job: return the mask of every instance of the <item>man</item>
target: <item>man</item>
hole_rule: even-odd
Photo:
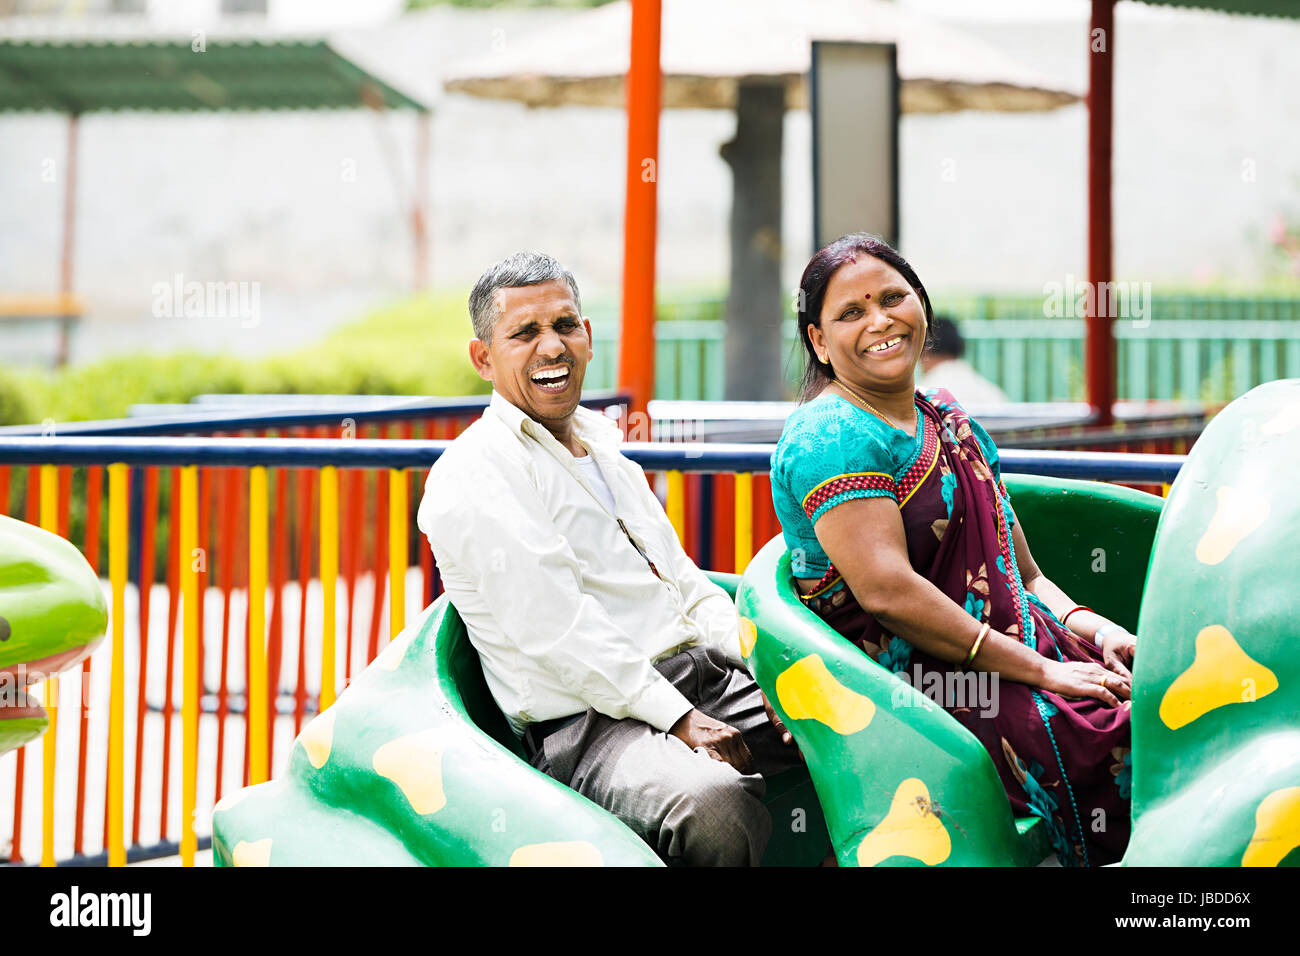
[[[484,416],[462,434],[431,469],[418,516],[418,527],[427,535],[452,602],[464,620],[495,699],[524,743],[531,764],[617,815],[664,857],[696,865],[757,865],[771,831],[761,773],[787,769],[799,760],[791,738],[773,719],[767,701],[742,667],[735,605],[687,557],[640,467],[619,453],[620,432],[613,420],[578,406],[586,365],[592,356],[590,323],[582,314],[574,277],[549,255],[520,252],[487,269],[469,296],[475,335],[468,348],[475,369],[494,389]]]
[[[979,374],[964,358],[965,340],[955,322],[945,316],[939,316],[933,321],[928,345],[921,358],[922,375],[918,388],[945,388],[965,405],[991,405],[1008,403],[1008,397],[996,384]]]

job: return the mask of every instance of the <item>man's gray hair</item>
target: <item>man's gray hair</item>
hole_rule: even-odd
[[[579,291],[572,273],[551,256],[538,252],[527,251],[515,253],[491,266],[480,276],[469,297],[469,309],[476,336],[487,345],[491,342],[494,326],[500,315],[496,294],[499,289],[522,287],[553,281],[565,281],[573,293],[574,302],[581,316],[581,301]]]

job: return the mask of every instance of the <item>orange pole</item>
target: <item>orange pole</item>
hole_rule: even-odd
[[[628,141],[626,175],[624,269],[619,368],[619,385],[632,395],[629,412],[644,416],[654,388],[655,362],[655,262],[659,126],[661,87],[660,48],[661,0],[632,0],[630,64],[627,79],[626,105],[628,122]]]

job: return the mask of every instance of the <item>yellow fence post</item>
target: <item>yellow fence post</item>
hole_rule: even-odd
[[[248,636],[249,682],[246,710],[249,757],[249,781],[252,786],[269,780],[267,708],[267,669],[265,611],[268,559],[268,529],[267,472],[264,466],[254,466],[249,471],[249,628]]]
[[[321,678],[319,710],[323,711],[335,701],[335,665],[336,593],[339,551],[338,524],[338,475],[335,466],[325,466],[320,473],[320,520],[319,561],[323,600],[323,628]]]
[[[180,512],[179,547],[182,606],[183,657],[182,732],[183,745],[181,829],[180,853],[182,866],[193,867],[196,850],[195,818],[197,785],[198,700],[198,603],[201,599],[198,588],[198,573],[196,565],[198,505],[196,465],[183,466],[180,471]]]
[[[108,465],[109,487],[109,572],[112,596],[112,649],[108,752],[107,809],[108,813],[105,843],[110,867],[124,867],[126,860],[124,833],[124,690],[125,600],[128,558],[128,524],[127,465],[121,463]]]
[[[389,512],[390,521],[389,536],[390,604],[390,640],[398,635],[404,628],[405,592],[404,586],[407,567],[407,548],[408,540],[407,517],[407,485],[405,472],[399,469],[389,469]]]
[[[736,473],[735,478],[734,504],[735,508],[735,559],[734,563],[735,573],[743,573],[753,554],[753,520],[752,489],[753,475],[749,473]]]
[[[43,739],[42,820],[42,844],[41,867],[52,867],[56,865],[54,850],[54,797],[58,722],[57,718],[60,690],[58,677],[50,677],[44,682],[43,704],[48,714],[48,729]],[[40,528],[58,534],[58,471],[55,465],[42,465],[39,472],[40,492]]]
[[[681,543],[685,546],[685,501],[683,473],[679,470],[669,470],[667,474],[666,513]]]

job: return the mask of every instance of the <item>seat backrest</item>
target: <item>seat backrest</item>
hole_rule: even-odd
[[[1158,529],[1139,624],[1133,686],[1131,771],[1134,826],[1125,865],[1206,866],[1300,865],[1300,630],[1296,623],[1300,605],[1300,551],[1294,538],[1300,523],[1300,499],[1293,485],[1300,461],[1300,379],[1267,382],[1234,401],[1207,425],[1174,483]]]
[[[1033,557],[1044,574],[1079,604],[1085,605],[1135,631],[1154,538],[1163,505],[1162,499],[1143,492],[1104,483],[1023,475],[1006,475],[1005,480],[1016,517],[1022,526]]]
[[[452,678],[452,685],[446,689],[448,693],[457,693],[470,718],[478,728],[518,756],[524,757],[522,745],[493,698],[483,673],[480,657],[468,638],[467,629],[453,606],[449,604],[443,630],[436,646],[436,652],[445,670]]]

